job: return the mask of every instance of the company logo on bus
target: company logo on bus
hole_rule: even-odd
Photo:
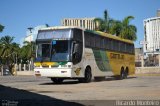
[[[124,55],[114,53],[110,53],[110,58],[115,59],[124,59]]]

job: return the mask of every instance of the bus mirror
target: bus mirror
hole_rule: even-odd
[[[73,63],[76,63],[79,59],[79,44],[78,43],[74,43],[73,54]]]
[[[80,44],[75,43],[74,45],[74,49],[73,54],[78,53],[79,45]]]

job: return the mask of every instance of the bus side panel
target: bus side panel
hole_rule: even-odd
[[[135,65],[134,61],[135,63],[134,58],[135,56],[134,55],[121,53],[115,52],[107,52],[108,58],[109,56],[109,60],[111,67],[111,68],[113,71],[114,75],[120,75],[121,71],[121,68],[124,68],[124,70],[127,70],[127,66],[128,68],[129,73],[128,74],[130,75],[135,73]]]
[[[84,66],[85,68],[88,64],[89,67],[90,65],[92,70],[92,74],[94,77],[98,76],[96,77],[104,76],[108,76],[112,75],[111,70],[111,69],[108,58],[106,54],[106,51],[98,50],[89,48],[85,48],[85,52],[84,55],[85,53],[84,58],[85,56]]]
[[[114,75],[120,75],[120,72],[121,66],[125,65],[124,64],[124,60],[122,59],[117,59],[117,57],[118,56],[114,55],[118,53],[110,52],[109,51],[107,52],[106,53],[109,59],[110,65]]]
[[[83,64],[84,62],[83,66],[86,67],[87,65],[91,66],[92,70],[93,77],[94,76],[101,76],[120,75],[121,71],[122,66],[123,67],[125,71],[128,67],[128,71],[129,73],[127,74],[131,75],[135,73],[135,64],[134,57],[136,57],[132,54],[128,54],[115,52],[100,50],[85,48],[85,56],[84,56],[85,58]]]
[[[125,59],[128,59],[125,61],[129,64],[127,65],[129,68],[129,73],[127,74],[131,75],[135,74],[135,55],[131,54],[133,55],[130,54],[126,56],[129,56]]]

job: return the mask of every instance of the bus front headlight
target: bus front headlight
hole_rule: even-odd
[[[73,67],[71,66],[73,65],[68,65],[69,68]]]
[[[71,65],[61,65],[61,67],[67,68],[71,68],[73,66]]]
[[[67,65],[61,65],[61,67],[67,67]]]

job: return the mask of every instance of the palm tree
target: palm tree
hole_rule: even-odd
[[[133,25],[130,25],[130,20],[134,19],[134,17],[133,16],[129,16],[125,17],[123,21],[120,21],[109,18],[109,16],[107,10],[105,10],[104,13],[104,19],[100,18],[96,18],[95,17],[94,22],[98,23],[98,27],[95,29],[103,32],[109,33],[113,35],[115,35],[125,39],[128,39],[134,41],[137,39],[136,32],[137,32],[137,28]]]
[[[21,58],[23,63],[26,64],[29,62],[31,62],[31,65],[33,65],[33,60],[35,56],[35,43],[33,42],[29,42],[25,41],[24,44],[24,45],[21,49]]]
[[[95,18],[94,21],[96,23],[98,23],[98,27],[95,29],[97,30],[105,32],[107,32],[107,34],[110,30],[110,28],[112,23],[112,19],[110,19],[108,13],[106,9],[104,12],[104,19],[100,18]]]
[[[12,46],[14,37],[6,36],[5,36],[0,39],[0,43],[2,48],[1,49],[1,57],[6,57],[11,53],[12,53],[11,49],[12,51]]]
[[[0,24],[0,32],[2,32],[4,28],[4,26]]]
[[[13,69],[15,62],[16,64],[16,59],[15,58],[18,52],[19,46],[18,44],[13,42],[14,38],[15,37],[7,36],[9,35],[2,37],[0,40],[0,44],[1,48],[0,53],[2,61],[2,63],[8,66],[9,67],[9,71],[10,71],[12,75],[13,73],[12,69]]]
[[[132,25],[130,25],[130,20],[134,19],[134,17],[132,16],[127,16],[127,18],[126,16],[122,22],[122,29],[119,35],[121,38],[128,39],[134,41],[137,39],[137,35],[136,34],[137,30],[136,26]]]
[[[24,44],[24,48],[28,51],[26,56],[30,59],[30,58],[34,57],[35,49],[35,44],[36,43],[32,42],[25,41]]]
[[[110,28],[110,33],[113,35],[119,36],[121,32],[122,28],[123,25],[122,25],[121,21],[115,20],[112,21],[112,26]]]
[[[35,56],[35,43],[33,42],[29,42],[25,41],[24,44],[24,45],[21,49],[21,54],[22,62],[25,64],[30,64],[31,68],[32,71],[33,67],[33,60]]]

